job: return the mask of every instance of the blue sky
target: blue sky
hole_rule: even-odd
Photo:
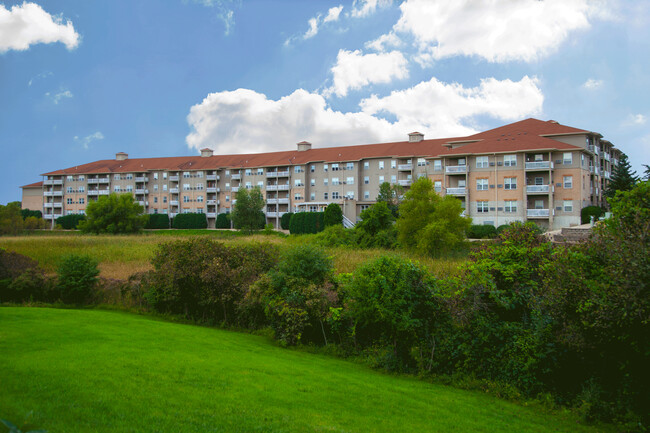
[[[121,150],[133,157],[193,155],[206,146],[221,154],[293,149],[298,141],[307,140],[320,147],[406,139],[406,134],[416,129],[429,138],[463,135],[529,117],[556,120],[563,124],[599,132],[628,154],[637,173],[650,159],[650,3],[646,0],[455,0],[389,0],[323,1],[275,0],[57,1],[16,2],[0,0],[0,146],[4,158],[0,175],[0,203],[21,199],[19,186],[40,180],[41,173],[110,157]]]

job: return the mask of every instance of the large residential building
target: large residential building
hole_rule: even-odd
[[[196,212],[205,213],[210,227],[214,227],[217,214],[231,212],[238,189],[260,187],[266,199],[267,220],[278,226],[279,219],[285,212],[320,211],[330,203],[340,203],[349,226],[357,220],[361,211],[373,204],[383,181],[400,185],[407,190],[414,180],[421,177],[431,178],[438,193],[457,197],[475,224],[491,224],[497,226],[511,222],[531,220],[550,229],[580,224],[580,209],[590,205],[603,205],[603,191],[620,156],[620,151],[598,133],[559,124],[555,121],[528,119],[469,136],[440,139],[428,139],[416,132],[409,134],[407,141],[313,149],[309,142],[298,143],[296,150],[258,154],[216,155],[209,149],[203,149],[200,156],[148,158],[129,158],[126,153],[117,153],[115,159],[97,161],[43,174],[43,183],[23,186],[24,199],[36,191],[45,218],[51,219],[68,214],[83,213],[89,201],[112,192],[133,194],[150,214],[165,213],[173,217],[179,213]]]

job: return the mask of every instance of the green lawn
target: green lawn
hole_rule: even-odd
[[[264,337],[201,327],[171,323],[125,313],[94,310],[72,310],[3,307],[0,313],[0,417],[30,428],[43,428],[53,432],[507,432],[593,432],[598,430],[579,425],[573,420],[543,413],[530,407],[524,407],[481,394],[384,374],[353,363],[277,347]]]

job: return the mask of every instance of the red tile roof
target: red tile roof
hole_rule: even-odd
[[[427,139],[417,142],[402,141],[396,142],[310,149],[303,151],[296,150],[253,154],[217,155],[206,157],[196,156],[149,158],[131,158],[123,160],[102,160],[47,173],[43,175],[87,174],[134,172],[145,172],[151,170],[213,170],[219,168],[240,168],[282,166],[315,162],[332,162],[355,161],[368,158],[393,157],[428,157],[448,155],[557,149],[574,149],[578,147],[543,137],[543,135],[590,133],[589,131],[568,127],[552,121],[543,121],[531,118],[469,136],[438,139]],[[470,142],[453,149],[444,145],[450,142]]]
[[[39,182],[34,183],[22,186],[19,188],[33,188],[42,187],[43,185],[43,181],[39,181]]]

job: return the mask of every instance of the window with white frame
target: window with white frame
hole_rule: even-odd
[[[245,169],[245,175],[247,176],[251,176],[252,174],[252,169],[248,168],[250,169]]]
[[[316,179],[312,179],[314,178],[310,179],[310,186],[315,186],[316,184]]]
[[[461,166],[465,166],[466,164],[466,159],[464,158],[459,158],[458,161],[458,165]]]
[[[397,160],[391,160],[391,169],[393,169],[397,168]]]
[[[257,171],[257,175],[263,175],[264,173],[264,169],[262,168],[258,168]]]
[[[339,193],[337,191],[333,191],[335,192],[332,192],[332,199],[339,199],[340,197]]]
[[[328,178],[324,178],[323,181],[324,186],[328,186]]]
[[[370,169],[369,168],[369,163],[368,161],[364,161],[363,166],[364,170]]]
[[[354,163],[350,162],[349,161],[346,165],[346,170],[353,170],[354,168]]]
[[[395,175],[391,175],[391,180],[390,182],[394,184],[397,183],[397,176]]]
[[[332,180],[332,185],[339,185],[339,178],[337,177],[333,177]]]
[[[370,192],[366,190],[366,191],[363,192],[363,196],[366,200],[370,198]]]
[[[310,172],[313,172],[311,173],[315,172],[316,165],[315,167],[315,165],[311,165],[310,168]]]
[[[85,187],[83,186],[79,186],[78,191],[80,193],[84,193],[85,191]]]
[[[489,212],[489,205],[488,201],[478,201],[476,202],[477,208],[477,212],[480,213],[485,213]]]
[[[349,191],[346,193],[346,197],[349,199],[354,199],[354,191]]]
[[[563,155],[563,164],[566,165],[570,165],[573,163],[572,160],[572,152],[564,152]]]
[[[168,186],[167,184],[163,184],[163,192],[166,192],[168,190]]]
[[[114,180],[121,180],[121,178],[120,174],[115,174],[114,176]]]
[[[364,179],[364,184],[369,184],[369,176],[365,176]]]
[[[517,211],[517,201],[515,200],[505,200],[504,205],[504,211],[507,213],[516,213]]]
[[[203,178],[204,173],[202,172],[204,171],[197,171],[196,176],[198,178]]]
[[[434,181],[434,191],[437,192],[441,192],[442,190],[442,182],[440,181]]]
[[[479,156],[477,157],[476,158],[476,168],[485,168],[489,167],[489,157],[487,156]]]
[[[189,203],[190,201],[190,197],[186,195],[184,196],[183,197],[183,202],[185,203]]]
[[[294,200],[302,200],[302,198],[301,193],[295,193],[294,196]]]
[[[355,180],[354,177],[347,177],[346,180],[346,184],[349,185],[353,185]]]
[[[249,182],[245,182],[245,188],[248,189],[252,189],[252,182],[248,181]]]
[[[66,178],[67,181],[74,181],[74,176],[72,175],[68,175]]]
[[[79,198],[79,204],[85,204],[85,199],[86,198],[83,197]]]
[[[504,189],[507,190],[513,190],[517,189],[517,178],[515,177],[508,177],[504,178]]]
[[[315,199],[316,194],[314,193],[310,193],[310,200],[312,201],[316,200]]]
[[[160,175],[156,172],[157,173],[153,173],[153,178],[154,180],[158,180],[159,176]]]
[[[361,205],[360,208],[361,211],[363,211],[369,208],[371,206],[369,205]]]
[[[202,195],[198,195],[196,199],[197,202],[202,203],[204,200],[204,196]]]
[[[230,189],[230,183],[228,182],[225,183],[225,188],[228,189]]]
[[[544,201],[542,200],[535,200],[534,204],[534,208],[537,209],[544,209]]]
[[[257,187],[261,189],[259,190],[263,189],[264,185],[264,182],[262,181],[258,181],[257,183]]]
[[[323,166],[324,172],[328,172],[328,164],[324,164]]]
[[[71,198],[67,198],[67,201],[66,202],[68,205],[73,204],[73,199]]]
[[[461,188],[465,188],[466,186],[466,180],[464,179],[459,179],[458,182],[458,187]]]
[[[328,192],[324,192],[323,195],[324,200],[328,200]]]
[[[119,185],[115,185],[114,188],[114,192],[119,192],[121,191],[121,187]]]
[[[417,166],[422,167],[422,166],[426,166],[426,162],[424,158],[418,158],[417,161]]]
[[[563,203],[563,208],[565,212],[572,212],[573,210],[573,200],[564,200]]]
[[[503,165],[507,167],[515,167],[517,164],[517,156],[515,155],[504,155],[503,158]]]
[[[225,201],[228,202],[230,201],[230,196],[228,195],[225,196]]]
[[[167,196],[163,196],[163,203],[165,203],[166,205],[167,201]]]
[[[384,161],[378,161],[378,169],[384,169]]]
[[[73,193],[73,188],[70,186],[66,188],[66,192],[69,193]]]
[[[572,184],[573,184],[572,180],[572,176],[564,176],[563,179],[563,187],[566,188],[572,188]]]
[[[331,170],[334,171],[338,171],[339,169],[339,164],[337,163],[331,165]]]
[[[126,191],[129,192],[133,192],[133,185],[127,185],[126,187]]]
[[[199,190],[203,190],[204,188],[204,184],[202,183],[197,183],[196,185],[196,189]]]
[[[437,159],[433,161],[434,165],[434,171],[441,171],[442,169],[442,160]]]
[[[189,184],[183,184],[183,189],[184,191],[188,191],[191,190],[191,185]]]
[[[543,154],[535,154],[534,157],[534,161],[540,162],[538,161],[543,161]]]
[[[384,177],[382,174],[380,177],[379,175],[379,184],[381,184],[385,182]]]
[[[154,196],[153,201],[154,203],[158,203],[158,197],[156,196]]]
[[[488,190],[488,179],[477,179],[477,190],[481,191],[484,190]]]
[[[168,174],[167,172],[163,172],[163,180],[167,180]]]
[[[544,182],[543,177],[535,177],[535,185],[539,186],[540,185],[544,185]]]
[[[159,188],[159,185],[158,184],[154,184],[153,189],[156,193],[157,192]]]
[[[228,170],[225,170],[225,174],[226,176],[230,176],[230,170],[226,169]]]
[[[304,171],[301,166],[294,166],[294,173],[302,173]]]
[[[298,187],[303,186],[302,180],[300,179],[294,179],[294,186]]]

